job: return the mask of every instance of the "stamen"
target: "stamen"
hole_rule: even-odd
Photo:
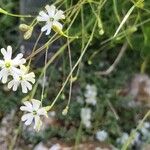
[[[33,114],[33,115],[37,115],[37,113],[34,109]]]
[[[6,62],[5,65],[6,68],[10,68],[11,67],[11,63],[10,62]]]
[[[51,17],[50,19],[49,17],[50,22],[53,22],[54,20],[55,19]]]

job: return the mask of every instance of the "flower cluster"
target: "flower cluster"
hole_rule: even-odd
[[[86,87],[86,90],[84,94],[86,103],[89,104],[96,105],[97,89],[95,85],[89,85],[89,83]]]
[[[60,24],[59,20],[64,19],[65,19],[65,16],[63,11],[61,10],[55,9],[57,8],[53,5],[49,6],[50,5],[47,5],[45,6],[46,12],[44,11],[40,11],[38,18],[37,16],[37,21],[40,22],[46,22],[46,23],[41,29],[42,32],[46,31],[46,35],[49,35],[51,33],[51,29],[55,30],[56,31],[61,31],[63,27],[61,23]]]
[[[107,139],[108,135],[108,133],[104,130],[100,130],[96,132],[96,139],[100,141],[101,142],[105,141]]]
[[[87,84],[85,90],[84,96],[85,98],[85,102],[88,106],[88,104],[95,106],[97,101],[96,98],[97,100],[97,89],[95,85],[93,85]],[[89,107],[83,107],[82,109],[81,107],[81,112],[80,116],[83,124],[86,128],[91,128],[91,121],[92,109]],[[78,103],[83,104],[84,104],[84,102],[82,98],[78,96],[77,99]]]
[[[1,67],[0,74],[0,79],[4,84],[8,82],[8,88],[11,89],[11,87],[13,91],[16,91],[18,89],[19,85],[21,85],[23,94],[24,93],[25,93],[29,92],[27,91],[32,89],[32,84],[36,83],[35,82],[35,74],[33,72],[29,73],[28,72],[28,68],[23,65],[26,63],[26,59],[24,58],[22,53],[20,53],[14,58],[12,58],[12,47],[10,46],[8,46],[7,49],[2,48],[1,50],[2,56],[3,54],[3,58],[4,59],[0,60],[0,69]],[[8,76],[11,76],[10,80],[9,80]]]
[[[23,93],[27,93],[28,91],[32,90],[32,86],[35,82],[35,76],[34,72],[28,72],[29,70],[29,65],[25,67],[26,59],[24,58],[22,53],[17,54],[17,56],[13,58],[12,57],[13,51],[11,46],[8,46],[7,49],[3,48],[1,50],[1,54],[3,55],[3,59],[0,60],[0,79],[4,85],[5,84],[7,83],[9,89],[11,89],[14,91],[16,91],[20,85]],[[35,25],[40,22],[45,22],[45,25],[41,28],[41,32],[46,32],[46,36],[50,34],[52,29],[56,32],[60,34],[65,35],[62,31],[63,26],[60,22],[60,20],[65,19],[64,11],[56,9],[57,8],[53,5],[50,6],[48,5],[45,6],[46,11],[40,11],[39,14],[33,21],[30,25],[22,24],[18,27],[24,34],[24,39],[29,39],[32,35],[33,30]],[[31,101],[25,101],[23,106],[20,107],[21,110],[27,112],[27,113],[22,116],[22,121],[24,121],[27,126],[34,122],[34,129],[38,131],[41,128],[42,124],[41,116],[46,116],[47,118],[47,112],[44,107],[41,106],[41,101],[35,99],[31,99]],[[1,12],[5,14],[9,14],[7,12],[1,9]],[[68,110],[67,106],[63,113],[66,114]],[[16,15],[10,14],[13,16],[18,16]]]
[[[82,108],[81,111],[81,118],[82,122],[86,128],[91,128],[91,109],[89,108]]]

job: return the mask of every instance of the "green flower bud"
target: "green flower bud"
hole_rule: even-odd
[[[69,107],[67,105],[66,108],[62,111],[62,115],[65,115],[63,116],[67,115]]]
[[[19,27],[20,31],[27,32],[30,28],[31,27],[25,24],[20,24]]]
[[[27,40],[32,36],[33,28],[34,27],[30,27],[30,28],[26,33],[25,31],[24,38],[26,40]]]

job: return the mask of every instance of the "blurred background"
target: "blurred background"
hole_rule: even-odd
[[[120,150],[122,146],[127,140],[130,134],[138,125],[149,109],[150,103],[150,80],[149,76],[150,72],[150,0],[140,1],[131,14],[115,38],[113,36],[124,17],[132,6],[139,0],[126,0],[122,1],[116,0],[42,0],[0,0],[0,7],[14,14],[30,14],[36,17],[41,10],[48,4],[54,4],[66,12],[66,18],[64,22],[64,32],[69,26],[68,34],[74,36],[78,35],[79,39],[69,39],[70,43],[71,56],[73,67],[83,50],[86,48],[86,52],[73,75],[73,80],[71,100],[67,115],[61,115],[67,104],[69,95],[69,82],[66,86],[55,105],[49,113],[49,118],[43,118],[44,125],[39,133],[35,132],[32,126],[26,127],[20,120],[22,113],[19,109],[23,100],[27,95],[21,93],[21,91],[14,92],[8,89],[6,85],[1,84],[0,95],[0,150],[86,150]],[[29,19],[21,19],[0,14],[0,47],[6,47],[11,44],[16,54],[19,51],[29,55],[40,32],[40,24],[35,29],[32,38],[27,41],[23,40],[22,34],[19,30],[19,24],[22,23],[30,24],[33,20]],[[68,48],[66,47],[48,68],[45,79],[46,81],[43,105],[48,105],[54,100],[70,71],[69,63]],[[129,150],[150,150],[150,121],[148,116],[147,119],[137,131],[128,149]],[[68,42],[65,37],[61,37],[49,47],[49,59]],[[31,61],[32,68],[36,75],[36,80],[39,77],[43,66],[40,62],[44,61],[42,54],[38,54],[36,58]],[[35,94],[35,98],[40,99],[42,87],[43,78],[39,78],[38,83],[38,87]],[[42,46],[51,37],[43,35],[42,39],[39,43],[38,47]],[[94,35],[91,35],[94,29]],[[95,22],[97,22],[95,29]]]

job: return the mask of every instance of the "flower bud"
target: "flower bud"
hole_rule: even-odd
[[[24,37],[25,40],[27,40],[32,36],[33,28],[34,27],[30,27],[30,29],[29,30],[25,32]]]
[[[69,107],[67,105],[66,108],[62,111],[62,115],[65,115],[63,116],[67,115]]]
[[[100,29],[99,34],[102,35],[104,34],[104,30],[102,29]]]
[[[53,25],[52,27],[54,31],[60,34],[60,35],[64,35],[63,31],[62,30],[62,29],[57,26],[55,26]]]
[[[31,27],[25,24],[20,24],[19,27],[20,30],[24,32],[27,32],[30,28]]]

